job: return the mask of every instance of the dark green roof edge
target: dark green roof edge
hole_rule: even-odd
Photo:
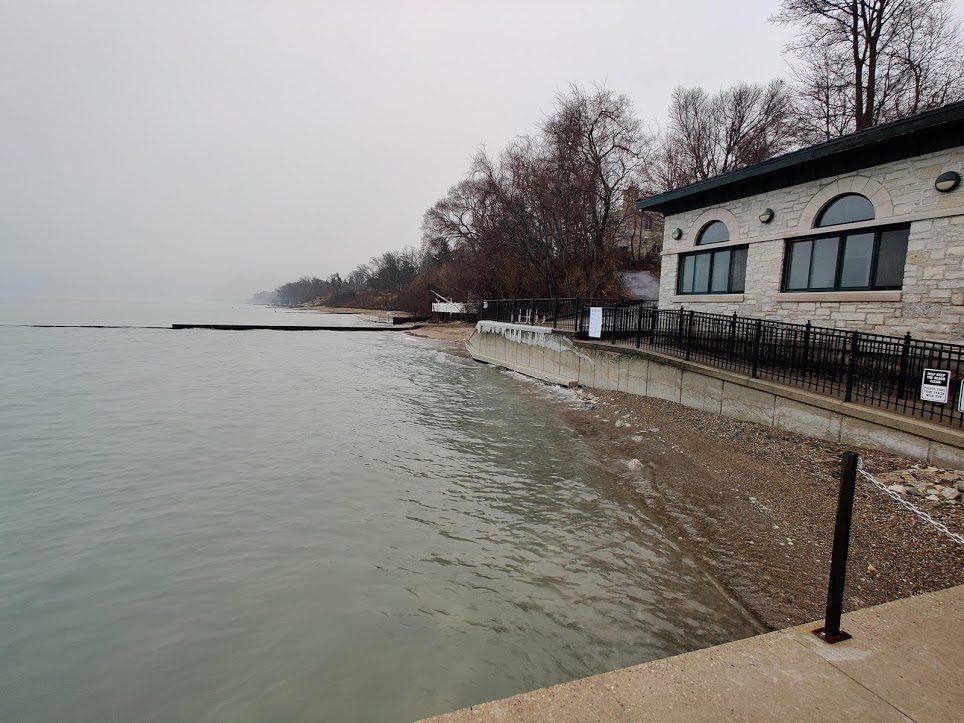
[[[704,207],[801,183],[964,145],[964,100],[885,124],[772,158],[760,163],[637,201],[636,209],[671,214]]]

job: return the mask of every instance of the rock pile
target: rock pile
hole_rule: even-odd
[[[887,486],[888,490],[907,496],[913,501],[920,501],[955,506],[959,504],[964,493],[964,472],[953,470],[946,470],[931,466],[917,466],[875,476]]]

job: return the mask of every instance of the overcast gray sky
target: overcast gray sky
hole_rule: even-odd
[[[482,1],[136,0],[0,0],[0,296],[57,296],[63,298],[241,298],[305,274],[344,273],[382,250],[418,243],[422,213],[466,172],[471,155],[482,145],[496,152],[513,136],[531,131],[566,85],[603,83],[631,97],[645,123],[661,122],[674,85],[700,85],[712,90],[739,81],[762,81],[787,73],[782,51],[789,31],[766,22],[777,0]]]

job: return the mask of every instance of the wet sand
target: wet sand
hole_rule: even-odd
[[[455,322],[447,323],[425,323],[408,332],[410,335],[442,341],[457,342],[464,350],[464,344],[473,334],[476,325],[469,323]]]

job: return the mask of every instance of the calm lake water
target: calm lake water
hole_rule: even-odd
[[[0,719],[13,721],[328,720],[403,721],[751,634],[742,616],[641,510],[633,505],[557,413],[565,397],[401,333],[172,331],[147,329],[44,329],[4,327],[0,329]],[[0,324],[47,323],[157,324],[291,321],[307,314],[228,304],[0,303]]]

